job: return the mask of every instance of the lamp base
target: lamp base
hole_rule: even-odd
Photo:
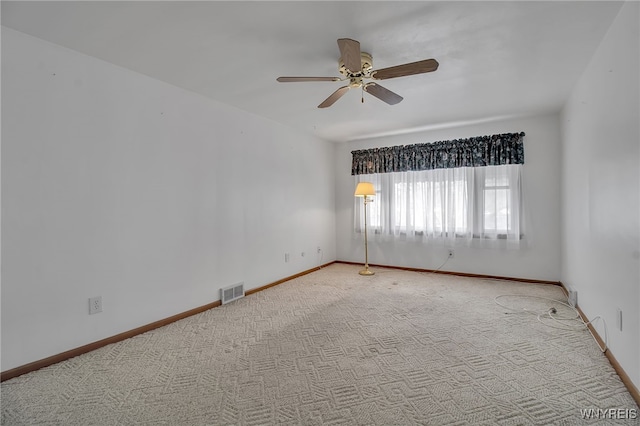
[[[360,273],[358,274],[368,276],[373,275],[376,273],[372,271],[367,268],[364,269],[358,272]]]

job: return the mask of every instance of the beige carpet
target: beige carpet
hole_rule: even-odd
[[[587,330],[567,330],[544,324],[534,315],[513,311],[495,303],[495,296],[517,294],[565,300],[559,287],[375,268],[375,277],[358,276],[358,266],[335,264],[321,270],[142,335],[2,383],[2,425],[372,425],[511,425],[640,424],[638,419],[619,419],[597,420],[584,420],[582,410],[618,409],[632,417],[637,406]],[[546,312],[553,303],[545,299],[505,296],[498,299],[501,304]],[[562,306],[558,304],[557,315],[564,315]]]

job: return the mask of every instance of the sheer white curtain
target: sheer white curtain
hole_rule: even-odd
[[[522,194],[522,165],[503,165],[501,166],[491,166],[475,168],[476,179],[481,183],[477,188],[476,216],[477,221],[474,232],[479,236],[480,241],[503,240],[510,246],[519,246],[525,236],[525,223],[524,200]]]
[[[524,234],[521,190],[521,164],[498,166],[474,167],[360,175],[355,176],[355,183],[363,181],[372,182],[376,190],[374,201],[367,206],[368,232],[375,238],[404,238],[447,243],[445,244],[502,245],[519,246]],[[362,232],[364,227],[364,213],[362,199],[356,199],[354,220],[356,232]]]

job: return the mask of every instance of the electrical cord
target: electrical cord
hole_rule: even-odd
[[[451,255],[447,255],[447,257],[443,263],[434,270],[433,270],[427,273],[430,274],[434,274],[438,272],[444,265],[448,263],[448,262],[452,257]]]
[[[444,267],[453,256],[449,255],[447,255],[447,257],[444,262],[441,263],[436,269],[432,270],[416,270],[417,273],[422,274],[429,275],[437,273],[443,267]],[[380,272],[384,272],[386,271],[382,271]]]
[[[587,323],[582,319],[577,309],[573,306],[560,300],[537,296],[513,294],[505,294],[494,297],[494,302],[498,305],[506,309],[520,313],[525,313],[535,315],[538,321],[542,324],[549,327],[564,330],[579,330],[585,328],[587,329],[598,346],[603,353],[607,351],[608,345],[607,327],[604,318],[597,316]],[[546,301],[550,301],[563,306],[574,312],[574,316],[560,316],[556,308],[552,306],[545,312],[538,312],[524,308],[519,309],[511,307],[499,302],[498,299],[504,297],[516,297],[533,299]],[[604,328],[604,347],[600,345],[594,334],[591,331],[588,326],[597,320],[602,320]],[[563,323],[571,321],[578,321],[578,326]],[[543,321],[543,318],[549,318],[553,323]],[[554,322],[561,325],[552,325]]]
[[[538,321],[542,324],[549,327],[564,330],[577,330],[586,328],[603,354],[608,348],[608,339],[606,322],[601,316],[597,316],[588,322],[584,321],[575,307],[565,302],[555,299],[537,296],[509,294],[501,295],[494,298],[495,303],[504,308],[510,310],[535,315]],[[532,298],[540,300],[549,301],[562,305],[574,312],[574,315],[569,317],[563,317],[559,315],[557,309],[554,307],[549,308],[546,312],[540,313],[523,308],[519,310],[497,302],[500,297],[515,297]],[[604,347],[603,347],[588,326],[597,320],[603,321],[604,335]],[[427,274],[435,274],[453,257],[449,254],[443,263],[434,270]],[[556,325],[552,325],[543,321],[545,316],[551,319],[553,322],[561,324],[561,326]],[[566,321],[577,321],[580,325],[568,325],[564,323]]]

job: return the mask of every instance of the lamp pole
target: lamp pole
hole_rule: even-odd
[[[375,188],[371,182],[359,182],[357,185],[354,196],[359,197],[363,197],[364,209],[364,232],[365,254],[365,268],[358,273],[361,275],[374,275],[374,272],[369,270],[368,259],[368,252],[367,229],[367,204],[373,201],[370,197],[376,195]]]
[[[367,204],[371,201],[366,194],[363,198],[364,206],[364,233],[365,255],[365,268],[358,273],[361,275],[374,275],[373,271],[369,270],[368,259],[368,250],[367,227]]]

